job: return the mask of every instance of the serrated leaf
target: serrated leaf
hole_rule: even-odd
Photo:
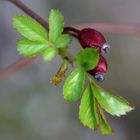
[[[106,119],[103,111],[100,105],[97,103],[99,115],[100,121],[100,130],[101,134],[106,135],[111,134],[113,131],[109,124],[108,123]]]
[[[42,42],[46,42],[46,41],[48,38],[48,34],[46,30],[35,20],[31,18],[28,16],[17,16],[13,17],[13,25],[15,29],[25,37],[29,39],[29,40]]]
[[[18,46],[17,49],[20,53],[21,54],[25,56],[35,56],[40,53],[44,51],[45,49],[49,47],[49,44],[45,43],[38,42],[36,41],[32,41],[25,38],[22,39],[17,41],[16,44]]]
[[[63,48],[67,47],[70,43],[72,39],[70,36],[71,35],[68,35],[64,34],[66,35],[62,35],[59,37],[58,38],[55,43],[55,46],[58,48]]]
[[[116,116],[125,115],[126,113],[131,111],[132,109],[133,111],[133,107],[123,98],[118,96],[115,96],[104,90],[100,87],[95,84],[92,84],[92,88],[94,92],[94,94],[97,100],[101,106],[103,108],[109,113],[114,116]]]
[[[68,77],[65,82],[63,89],[63,93],[65,100],[71,101],[75,101],[79,99],[81,97],[84,86],[85,80],[85,72],[82,68],[78,68],[74,70]]]
[[[56,43],[55,42],[59,36],[60,36],[63,31],[64,21],[62,14],[57,10],[51,10],[49,18],[49,38],[52,43]]]
[[[98,115],[96,111],[97,111],[96,109],[95,98],[91,88],[89,84],[85,91],[81,100],[79,115],[79,118],[82,123],[86,126],[87,126],[92,129],[95,130],[98,126],[99,124]]]
[[[56,48],[54,48],[50,47],[52,48],[47,48],[43,54],[42,58],[43,58],[44,61],[50,61],[56,56],[57,52]]]
[[[90,70],[96,67],[98,63],[99,59],[99,53],[97,49],[93,48],[87,48],[83,50],[78,54],[77,59],[78,60],[76,60],[78,64],[86,70]]]

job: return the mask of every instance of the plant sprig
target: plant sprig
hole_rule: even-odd
[[[63,91],[64,99],[68,101],[76,101],[81,99],[79,110],[79,118],[82,123],[93,130],[96,130],[100,125],[100,132],[103,134],[108,134],[112,133],[112,129],[109,125],[104,115],[103,110],[107,111],[110,114],[114,116],[119,116],[124,115],[128,112],[132,110],[133,108],[126,100],[121,97],[115,96],[106,91],[96,84],[93,81],[88,75],[88,71],[95,68],[99,61],[99,50],[95,48],[87,48],[79,52],[79,53],[76,57],[76,62],[67,49],[72,41],[72,37],[68,34],[63,34],[64,26],[64,19],[61,13],[57,10],[51,10],[49,18],[49,31],[46,31],[37,21],[33,19],[28,16],[15,16],[13,19],[13,25],[16,30],[24,37],[16,43],[18,52],[25,56],[32,57],[40,55],[44,61],[50,61],[55,58],[56,55],[60,55],[62,59],[62,63],[59,70],[55,76],[51,80],[55,85],[59,84],[65,76],[68,68],[67,63],[73,64],[75,61],[78,65],[70,74],[67,78],[63,87]],[[88,79],[88,85],[85,90],[86,79]]]

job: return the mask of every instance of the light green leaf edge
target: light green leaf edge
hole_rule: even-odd
[[[99,121],[96,107],[95,98],[91,88],[90,84],[89,84],[84,93],[81,100],[79,115],[79,120],[80,118],[81,123],[85,124],[83,125],[88,127],[89,127],[89,128],[94,130],[97,129],[98,125],[99,125]]]
[[[64,23],[64,19],[60,11],[56,10],[51,10],[49,18],[49,38],[52,43],[55,43],[58,37],[60,36],[63,31]]]
[[[22,39],[17,41],[16,43],[17,49],[19,52],[21,54],[25,56],[31,56],[32,57],[37,55],[42,52],[47,48],[49,47],[49,44],[45,43],[38,42],[36,41],[32,41],[25,38]]]
[[[47,48],[43,54],[42,57],[44,61],[52,61],[50,60],[54,59],[54,57],[55,57],[57,53],[57,49],[53,47],[49,47],[51,48]]]
[[[98,110],[99,117],[100,119],[100,133],[104,135],[108,135],[112,133],[113,131],[106,119],[103,111],[101,107],[97,102],[96,100],[96,102]]]
[[[104,90],[100,87],[98,86],[94,83],[92,83],[92,89],[94,92],[94,94],[97,100],[101,106],[103,108],[109,113],[114,116],[118,116],[118,117],[122,115],[126,115],[126,113],[131,111],[132,109],[133,111],[133,107],[123,98],[118,96],[115,96]]]
[[[66,80],[64,85],[63,88],[63,95],[65,100],[70,101],[77,101],[82,96],[83,88],[84,90],[85,78],[85,72],[82,68],[78,68],[76,69],[70,74]]]
[[[13,25],[16,30],[26,38],[30,40],[35,41],[46,43],[46,40],[48,40],[48,34],[47,32],[37,21],[33,19],[28,16],[20,15],[16,16],[14,16],[13,19]]]

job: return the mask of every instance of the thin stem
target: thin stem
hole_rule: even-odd
[[[64,29],[63,33],[65,34],[66,33],[76,38],[77,39],[78,39],[78,35],[80,31],[80,30],[77,29],[73,27],[64,27]]]
[[[69,32],[68,34],[72,36],[77,39],[78,39],[78,35],[74,33]]]
[[[12,75],[18,71],[22,69],[33,61],[35,58],[23,58],[19,60],[15,63],[10,65],[6,68],[0,70],[0,80],[3,80],[7,78]]]
[[[64,28],[64,32],[66,32],[66,33],[70,31],[71,32],[75,32],[73,33],[79,34],[80,31],[76,28],[72,27],[66,27]]]

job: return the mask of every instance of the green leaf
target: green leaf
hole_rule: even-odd
[[[101,134],[106,135],[111,134],[113,131],[109,124],[108,123],[106,119],[103,111],[100,105],[97,103],[98,105],[97,104],[98,108],[98,109],[100,120],[100,130]]]
[[[45,52],[43,53],[43,57],[42,55],[44,61],[50,61],[56,56],[57,52],[56,48],[54,48],[50,47],[52,48],[47,48]]]
[[[109,113],[114,116],[116,116],[125,115],[126,113],[131,111],[132,109],[133,111],[133,107],[131,107],[131,106],[124,98],[117,96],[115,96],[111,94],[110,93],[105,91],[100,87],[94,84],[92,84],[92,88],[94,92],[94,94],[96,98],[101,106],[103,108]]]
[[[67,47],[70,43],[72,39],[70,36],[71,35],[65,35],[67,34],[63,35],[62,35],[56,40],[55,45],[57,48],[63,48]]]
[[[40,53],[44,51],[45,49],[49,47],[49,44],[45,43],[38,42],[36,41],[32,41],[25,38],[22,39],[17,41],[16,44],[18,46],[17,49],[20,53],[21,54],[25,56],[35,56]]]
[[[87,87],[81,100],[79,115],[79,118],[82,123],[86,126],[87,126],[92,129],[94,130],[98,127],[99,123],[97,111],[96,109],[95,98],[90,85],[87,86],[89,87]]]
[[[62,14],[57,10],[51,10],[49,18],[49,38],[52,43],[56,43],[55,42],[59,36],[60,36],[63,31],[64,21]]]
[[[83,50],[78,54],[77,59],[77,63],[82,66],[85,70],[90,70],[96,67],[98,63],[99,59],[99,53],[97,49],[93,48],[87,48]]]
[[[47,39],[48,41],[48,34],[46,30],[35,20],[33,19],[28,16],[20,16],[22,15],[13,17],[13,25],[15,29],[25,37],[29,39],[30,40],[34,41],[43,42],[45,43]]]
[[[81,97],[84,86],[85,80],[85,72],[82,68],[78,68],[74,70],[69,76],[66,80],[66,81],[63,88],[63,94],[65,99],[69,101],[75,101],[79,99]]]

